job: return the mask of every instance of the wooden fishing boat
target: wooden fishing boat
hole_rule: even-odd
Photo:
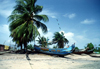
[[[53,49],[41,47],[36,45],[34,45],[34,48],[36,52],[39,52],[52,55],[57,55],[63,57],[68,54],[72,53],[75,47],[75,45],[73,45],[68,48],[58,48],[54,49],[53,47]]]
[[[95,53],[89,55],[92,57],[95,57],[100,58],[100,54],[93,54]]]
[[[72,53],[77,54],[84,54],[82,53],[86,54],[90,54],[93,53],[94,49],[94,48],[90,50],[86,49],[82,49],[76,50]]]

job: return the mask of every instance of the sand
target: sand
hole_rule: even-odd
[[[53,56],[42,54],[30,54],[29,56],[31,60],[27,60],[25,54],[3,54],[5,55],[0,55],[0,69],[100,69],[100,58],[92,57],[88,55],[84,54],[80,55],[72,54],[64,56],[66,57],[61,57]]]

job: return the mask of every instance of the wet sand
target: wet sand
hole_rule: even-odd
[[[31,60],[27,60],[25,54],[3,54],[5,55],[0,55],[0,69],[100,69],[100,58],[92,57],[88,55],[84,54],[80,55],[73,54],[65,56],[66,57],[61,57],[53,56],[42,54],[30,54],[29,56]]]

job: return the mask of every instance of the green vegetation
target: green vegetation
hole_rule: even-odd
[[[59,49],[60,48],[64,48],[64,44],[68,43],[69,42],[65,37],[63,32],[61,32],[61,35],[59,32],[55,32],[53,38],[53,42],[56,42]]]
[[[92,43],[88,43],[87,46],[89,49],[90,50],[94,48],[94,45]]]
[[[43,47],[47,47],[48,43],[48,38],[45,38],[43,35],[42,37],[38,37],[38,41],[37,39],[38,43],[39,44]]]
[[[77,50],[79,50],[79,48],[77,47],[74,48]]]
[[[38,13],[42,11],[43,7],[44,6],[35,5],[35,4],[37,0],[16,0],[16,6],[14,6],[14,11],[13,9],[12,14],[7,18],[10,20],[8,20],[10,23],[9,27],[10,31],[11,32],[10,37],[12,37],[14,42],[20,46],[21,46],[21,50],[22,48],[22,44],[24,44],[24,50],[25,48],[27,52],[27,46],[28,42],[30,42],[34,40],[35,42],[35,38],[39,35],[38,28],[41,28],[44,34],[45,33],[47,32],[47,28],[45,24],[42,23],[42,22],[47,22],[49,20],[47,16],[45,15],[38,15]],[[43,21],[41,22],[39,21]]]
[[[55,46],[54,44],[53,48],[57,48],[56,44]]]
[[[100,44],[99,45],[100,47]]]
[[[37,42],[38,40],[38,44],[39,44],[43,47],[47,47],[47,45],[50,45],[54,43],[54,44],[57,43],[57,45],[52,47],[55,48],[64,48],[64,45],[69,42],[65,37],[63,32],[61,32],[61,35],[59,32],[55,32],[54,35],[53,39],[51,43],[48,42],[48,38],[43,37],[45,36],[39,37],[38,38]]]
[[[33,50],[35,48],[31,45],[33,44],[31,44],[27,46],[27,49]]]
[[[94,49],[94,52],[98,52],[99,55],[100,53],[100,46],[98,49]]]
[[[100,47],[97,47],[94,49],[94,52],[98,52],[99,55],[100,53]],[[98,45],[99,46],[100,46],[100,44]]]

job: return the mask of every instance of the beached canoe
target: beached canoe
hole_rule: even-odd
[[[34,48],[36,52],[39,52],[52,55],[64,56],[69,54],[72,53],[75,48],[75,45],[73,45],[68,48],[58,48],[54,49],[53,47],[53,49],[41,47],[40,46],[34,45]]]
[[[90,54],[91,57],[95,57],[100,58],[100,54]]]
[[[76,50],[72,53],[77,54],[89,54],[93,53],[94,49],[94,48],[90,50],[86,49],[82,49]]]

